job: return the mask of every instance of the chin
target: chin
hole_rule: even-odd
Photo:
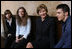
[[[61,21],[61,19],[58,19],[58,21]]]
[[[42,16],[44,18],[47,16]]]

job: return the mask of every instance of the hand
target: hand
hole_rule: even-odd
[[[16,43],[20,42],[19,41],[19,39],[16,39]]]
[[[25,37],[21,37],[21,38],[18,39],[21,40]]]
[[[8,34],[8,37],[12,35],[10,34]]]
[[[33,44],[32,46],[31,42],[29,42],[26,47],[27,48],[33,48]]]

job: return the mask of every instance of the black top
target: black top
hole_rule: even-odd
[[[36,24],[36,39],[33,43],[32,41],[33,46],[37,48],[37,47],[40,48],[52,48],[54,46],[54,42],[55,32],[55,24],[54,19],[48,16],[47,15],[45,19],[42,23],[41,17],[37,19]]]
[[[6,34],[7,36],[9,33],[15,36],[16,32],[16,21],[14,17],[12,17],[12,21],[11,26],[9,24],[6,19],[6,24],[8,31]]]

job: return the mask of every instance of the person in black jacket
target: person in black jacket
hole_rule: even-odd
[[[53,18],[49,17],[50,16],[46,13],[48,12],[47,7],[43,4],[41,4],[37,9],[37,13],[39,14],[40,18],[37,19],[36,24],[36,35],[35,33],[36,37],[35,41],[31,42],[28,43],[26,47],[27,48],[53,48],[55,42],[53,41],[55,41],[54,36],[55,38],[54,34],[55,36],[55,23]]]
[[[12,15],[11,11],[10,10],[6,10],[4,13],[5,19],[5,23],[8,31],[6,32],[5,33],[6,37],[5,42],[5,48],[10,48],[12,43],[15,39],[16,29],[16,24],[15,19]]]

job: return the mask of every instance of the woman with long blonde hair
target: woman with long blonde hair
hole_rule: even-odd
[[[16,22],[16,39],[12,46],[12,48],[23,48],[27,46],[25,46],[28,40],[27,39],[28,35],[30,34],[31,24],[30,18],[29,18],[27,13],[24,7],[20,7],[17,11]]]

